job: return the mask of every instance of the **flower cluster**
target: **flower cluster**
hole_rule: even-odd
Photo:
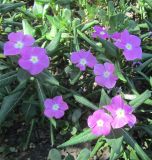
[[[94,135],[100,136],[101,135],[107,135],[110,133],[111,129],[111,126],[114,130],[115,129],[121,128],[128,124],[131,128],[136,122],[136,117],[132,114],[133,110],[132,107],[124,103],[124,102],[120,95],[113,97],[110,104],[104,107],[104,109],[100,109],[94,112],[93,115],[89,116],[88,119],[88,125]],[[107,111],[108,113],[105,112]]]
[[[95,78],[95,82],[99,85],[103,87],[105,87],[109,89],[114,87],[118,78],[116,77],[115,72],[115,68],[113,64],[107,62],[103,64],[98,64],[96,57],[94,57],[90,51],[81,50],[77,52],[73,52],[70,59],[73,64],[77,64],[75,65],[82,71],[86,70],[86,66],[91,67],[89,68],[94,68],[94,73],[96,77]]]
[[[58,119],[64,116],[64,110],[65,112],[68,108],[68,105],[64,102],[62,96],[57,96],[51,99],[46,99],[44,102],[45,109],[44,110],[44,115],[48,118],[54,118]]]
[[[24,69],[28,71],[31,75],[36,75],[40,73],[46,68],[49,66],[49,59],[46,53],[45,49],[38,47],[32,47],[33,43],[34,45],[35,39],[30,35],[25,35],[21,32],[13,33],[15,32],[11,33],[8,36],[9,41],[4,44],[4,55],[8,56],[17,55],[19,54],[20,56],[18,62],[19,66]]]
[[[142,59],[142,50],[140,46],[141,45],[141,41],[139,37],[136,36],[129,33],[128,30],[125,30],[121,32],[116,32],[113,34],[112,35],[108,34],[107,30],[103,27],[96,25],[94,28],[95,32],[93,33],[92,37],[96,38],[100,38],[105,39],[110,38],[114,40],[114,45],[118,47],[119,49],[123,49],[123,54],[125,57],[127,61],[131,61],[137,59]]]

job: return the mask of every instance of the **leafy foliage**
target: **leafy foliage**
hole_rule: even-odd
[[[109,150],[109,160],[122,159],[137,159],[148,160],[152,159],[151,128],[152,122],[151,118],[152,114],[152,94],[152,49],[151,45],[152,15],[152,4],[150,0],[129,1],[119,0],[121,1],[83,0],[41,0],[25,1],[1,0],[0,7],[0,101],[0,124],[1,126],[0,133],[4,133],[11,123],[18,121],[26,122],[26,126],[30,128],[30,133],[28,131],[24,146],[27,150],[34,130],[34,125],[47,126],[50,136],[52,144],[60,148],[82,143],[90,142],[92,152],[85,148],[79,154],[77,160],[82,159],[88,159],[96,154],[99,150],[104,151],[104,146],[108,146]],[[89,129],[83,130],[86,126],[86,122],[87,118],[92,111],[101,108],[109,103],[112,97],[120,93],[133,108],[138,121],[136,125],[132,128],[126,127],[122,130],[114,130],[108,137],[97,137],[92,134]],[[26,34],[33,35],[36,40],[36,45],[46,49],[51,62],[49,68],[38,75],[32,76],[17,65],[18,57],[5,57],[3,53],[3,48],[4,44],[7,40],[7,35],[12,32],[16,32],[21,30]],[[115,88],[109,90],[98,86],[94,83],[94,76],[91,70],[87,68],[86,72],[81,72],[69,61],[71,53],[83,48],[92,52],[97,59],[99,63],[110,62],[115,64],[116,75],[120,78]],[[97,24],[108,27],[109,34],[127,29],[133,34],[137,35],[141,38],[142,42],[143,57],[140,64],[136,61],[132,62],[128,62],[121,56],[120,51],[113,45],[112,41],[92,38],[93,26]],[[44,109],[44,99],[56,96],[57,95],[63,95],[64,99],[70,106],[66,116],[61,120],[49,119],[51,120],[44,119],[43,113]],[[54,149],[49,151],[48,159],[62,159],[58,150]],[[60,141],[56,140],[56,135],[65,137]],[[64,160],[72,160],[73,156],[67,155]],[[96,144],[91,143],[93,140],[97,140]],[[65,141],[65,138],[70,140]]]

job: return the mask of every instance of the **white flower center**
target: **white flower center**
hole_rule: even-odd
[[[103,127],[104,122],[102,121],[104,120],[99,120],[96,122],[98,127]]]
[[[58,104],[54,104],[52,107],[53,110],[57,111],[59,109],[59,105]]]
[[[101,35],[105,35],[105,32],[103,31],[100,32]]]
[[[104,77],[107,78],[110,76],[110,72],[109,71],[105,71],[104,73]]]
[[[14,46],[15,48],[22,49],[24,45],[21,41],[17,41]]]
[[[39,60],[37,56],[31,56],[30,61],[34,64],[38,63]]]
[[[87,62],[86,59],[81,59],[80,62],[81,65],[86,65]]]
[[[131,50],[132,50],[132,45],[129,43],[128,43],[125,45],[126,49]]]
[[[124,110],[120,108],[120,110],[119,108],[116,112],[117,117],[119,118],[123,118],[125,115],[125,111]]]

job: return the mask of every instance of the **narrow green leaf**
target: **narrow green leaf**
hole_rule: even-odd
[[[41,112],[43,110],[44,106],[44,101],[46,98],[45,93],[44,95],[44,91],[39,81],[36,79],[36,87],[38,95],[38,96],[40,103],[43,108],[41,108]]]
[[[0,124],[2,124],[2,123],[6,118],[6,117],[8,114],[17,104],[22,98],[25,94],[27,90],[26,88],[24,91],[20,91],[5,97],[2,103],[0,111]]]
[[[152,88],[152,77],[150,77],[150,85]]]
[[[107,54],[108,54],[112,57],[115,57],[116,59],[117,55],[117,48],[110,42],[103,39],[99,39],[99,40],[102,44],[105,49]]]
[[[109,97],[103,88],[101,91],[100,104],[98,105],[103,106],[110,104],[110,100],[111,101]]]
[[[118,154],[115,152],[114,151],[111,147],[110,158],[109,160],[117,160],[120,154]]]
[[[82,28],[81,31],[82,32],[88,29],[94,25],[99,23],[99,21],[95,20],[94,21],[86,23]]]
[[[136,108],[142,104],[151,97],[151,91],[147,90],[146,91],[139,95],[137,95],[137,96],[134,100],[130,101],[129,105],[130,103],[131,107],[132,105],[134,109],[138,109]]]
[[[106,137],[106,139],[107,143],[111,146],[112,150],[117,154],[120,154],[120,150],[122,145],[123,139],[123,135],[119,133],[121,133],[119,129],[117,130],[112,130],[111,134]]]
[[[81,70],[80,72],[79,70],[78,72],[74,78],[70,81],[70,84],[73,85],[77,82],[78,82],[80,77],[82,74]]]
[[[102,136],[101,138],[99,138],[95,146],[90,154],[90,158],[94,157],[95,154],[96,156],[96,154],[100,148],[101,148],[104,143]]]
[[[133,138],[130,134],[129,136],[129,132],[128,134],[123,128],[122,130],[124,138],[124,139],[128,145],[129,144],[133,149],[134,147],[134,149],[137,153],[141,159],[142,160],[151,160],[141,147],[139,145]]]
[[[36,1],[34,1],[33,9],[33,13],[36,17],[40,17],[41,19],[43,12],[43,5],[42,5]]]
[[[22,22],[24,34],[28,34],[34,36],[35,34],[35,29],[30,25],[26,19],[23,19]]]
[[[141,71],[147,67],[148,65],[152,63],[152,58],[149,59],[143,63],[135,70],[140,71]]]
[[[59,54],[59,52],[55,52],[58,48],[60,41],[61,37],[61,33],[63,32],[59,31],[61,32],[58,32],[54,38],[46,47],[46,48],[48,55],[54,56],[58,54]]]
[[[18,3],[10,3],[4,4],[4,5],[0,7],[1,9],[0,8],[0,13],[4,13],[9,12],[16,9],[17,8],[22,6],[26,4],[22,2]]]
[[[80,95],[76,94],[73,94],[74,97],[76,101],[84,105],[85,106],[94,110],[97,110],[99,108],[97,106],[84,97]]]
[[[120,80],[124,81],[122,82],[127,82],[127,81],[123,75],[121,70],[119,62],[117,61],[115,64],[115,70],[116,74]]]
[[[59,86],[59,81],[56,79],[55,78],[49,71],[45,71],[47,72],[43,72],[36,77],[42,82],[40,83],[47,83],[53,85]]]
[[[11,71],[11,72],[1,75],[0,76],[0,88],[4,87],[13,82],[17,77],[16,71]]]
[[[90,130],[91,129],[87,129],[81,133],[80,134],[73,137],[69,140],[58,146],[58,148],[66,147],[72,145],[76,145],[77,144],[86,142],[94,140],[98,138],[98,137],[92,134]]]

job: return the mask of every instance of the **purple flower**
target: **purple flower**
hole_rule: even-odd
[[[121,34],[121,38],[120,41],[116,41],[115,44],[117,47],[124,50],[123,53],[124,57],[125,55],[126,60],[130,61],[133,60],[138,59],[142,59],[142,50],[140,46],[141,42],[140,38],[136,36],[129,34],[128,30],[124,30]]]
[[[113,97],[110,105],[105,106],[105,107],[111,114],[113,118],[113,120],[111,124],[113,128],[120,128],[126,125],[127,123],[129,126],[133,126],[136,122],[136,117],[132,114],[133,110],[132,107],[124,103],[124,102],[120,95]]]
[[[118,79],[116,75],[114,74],[115,70],[115,68],[113,64],[107,62],[103,64],[96,64],[94,67],[94,74],[96,75],[95,80],[98,85],[105,87],[109,89],[114,87],[116,83],[117,78]]]
[[[9,41],[4,44],[4,55],[15,55],[20,54],[23,49],[27,47],[32,46],[34,44],[35,40],[31,35],[25,35],[21,32],[18,32],[16,33],[13,32],[9,34],[8,37]]]
[[[98,37],[102,39],[106,39],[109,38],[109,35],[105,27],[97,25],[96,25],[93,27],[95,31],[92,35],[92,37],[97,38]]]
[[[111,126],[110,124],[112,121],[112,117],[106,113],[105,114],[104,110],[100,109],[102,110],[98,110],[93,113],[93,115],[89,116],[88,119],[88,126],[90,127],[93,134],[98,136],[103,135],[107,135],[109,134],[111,130]]]
[[[117,41],[120,42],[121,40],[121,33],[117,32],[116,32],[112,34],[111,37],[113,40],[117,42]]]
[[[93,68],[94,66],[97,62],[96,57],[94,57],[90,51],[81,50],[77,52],[73,52],[70,58],[72,63],[75,64],[76,64],[76,65],[81,71],[85,71],[86,70],[86,66],[91,67],[89,68]]]
[[[18,62],[21,68],[25,69],[26,70],[32,75],[36,75],[43,71],[43,70],[49,66],[49,59],[47,55],[46,56],[46,52],[45,49],[38,47],[27,47],[22,50],[21,57]]]
[[[46,99],[44,103],[45,108],[44,111],[44,115],[49,118],[54,118],[58,119],[64,116],[64,111],[68,109],[68,105],[63,101],[62,96],[57,96],[51,99]]]

